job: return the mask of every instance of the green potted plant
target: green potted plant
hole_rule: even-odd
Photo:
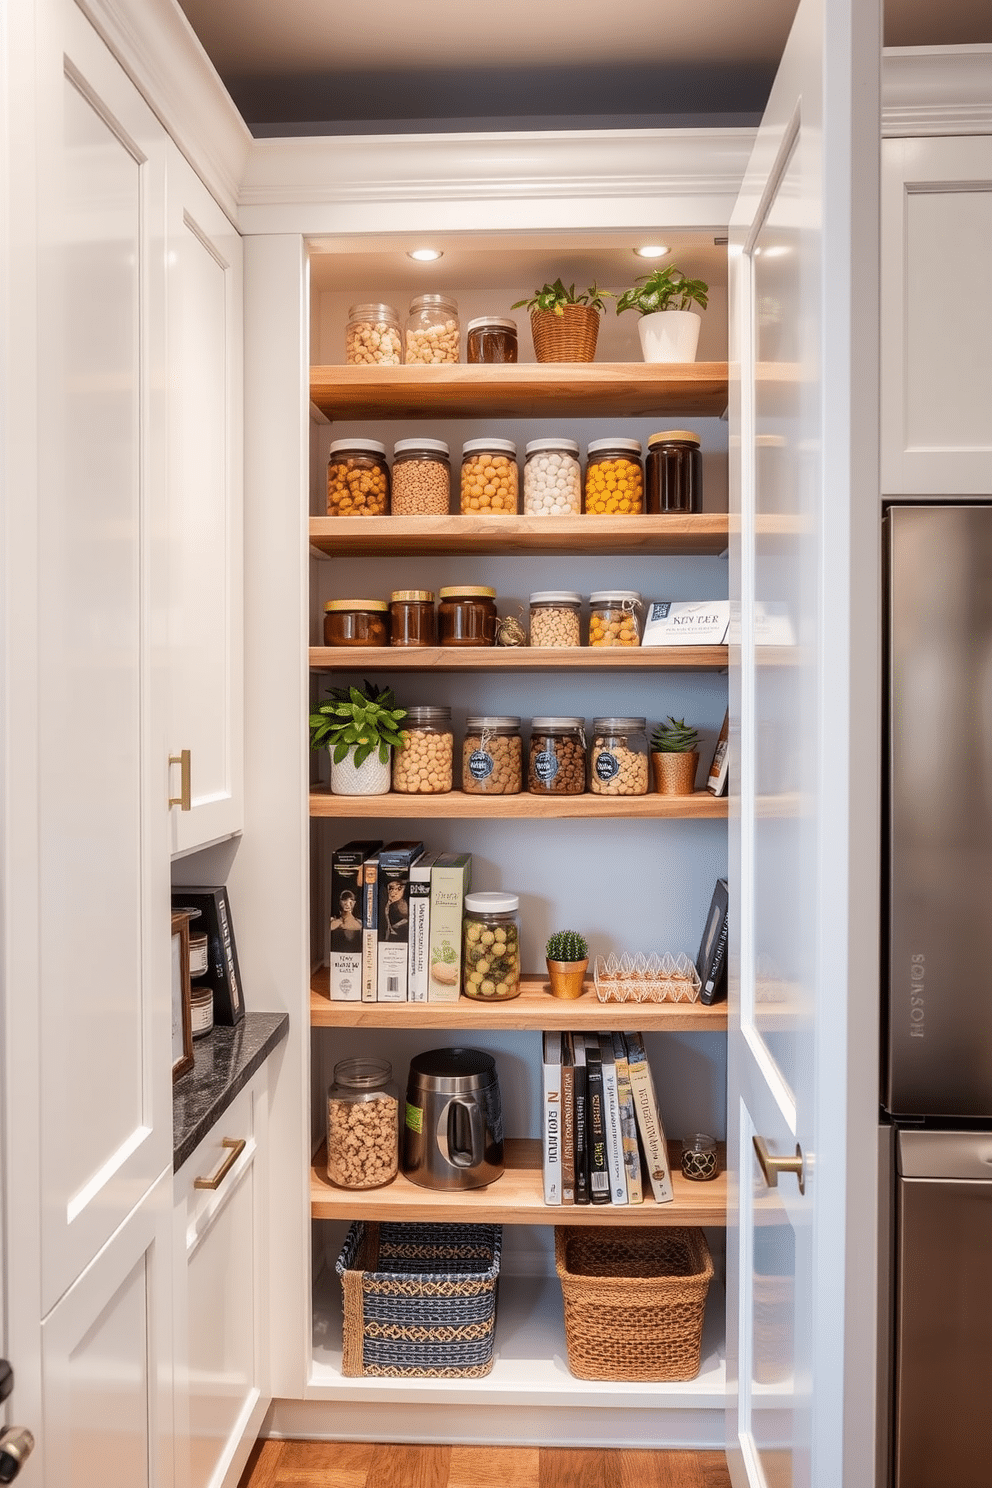
[[[601,312],[605,309],[605,297],[611,297],[609,291],[602,290],[594,283],[585,290],[577,291],[574,283],[566,288],[560,276],[554,283],[546,283],[529,298],[514,303],[513,309],[526,308],[529,312],[537,362],[594,361]]]
[[[660,723],[654,731],[651,740],[651,758],[657,793],[669,795],[689,795],[693,793],[699,757],[697,731],[682,720],[675,720],[670,714],[667,723]]]
[[[690,279],[673,264],[641,277],[618,297],[616,309],[618,315],[629,309],[636,309],[641,317],[638,327],[643,357],[646,362],[692,362],[695,358],[702,317],[690,307],[698,305],[705,310],[708,303],[708,286],[704,281]]]
[[[566,930],[553,933],[546,943],[546,959],[552,996],[574,1000],[582,995],[585,972],[588,964],[588,943],[582,935],[575,931]]]
[[[327,748],[330,753],[330,790],[334,794],[369,795],[388,793],[390,787],[391,748],[402,746],[398,723],[407,713],[396,707],[392,689],[378,687],[366,680],[361,690],[353,686],[332,689],[329,696],[310,716],[310,745],[313,750]]]

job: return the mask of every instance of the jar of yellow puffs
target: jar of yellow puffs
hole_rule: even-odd
[[[591,515],[635,515],[644,512],[644,483],[640,441],[633,439],[615,437],[591,441],[587,448],[587,464],[585,482],[585,511]]]
[[[642,606],[641,595],[635,591],[612,590],[594,592],[590,596],[589,645],[603,647],[636,647],[640,645],[640,617]]]
[[[357,437],[333,441],[330,448],[327,472],[327,515],[331,517],[344,516],[373,516],[387,514],[389,507],[389,471],[384,444],[376,440]]]

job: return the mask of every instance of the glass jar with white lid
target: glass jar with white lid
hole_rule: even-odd
[[[579,647],[581,643],[580,622],[581,596],[575,591],[541,591],[530,594],[530,646],[536,648],[566,648]]]
[[[542,438],[527,442],[523,481],[524,491],[523,507],[525,515],[544,516],[578,515],[582,508],[582,484],[578,442],[563,438]]]
[[[463,993],[467,997],[482,1001],[496,1002],[516,997],[520,991],[520,948],[519,895],[494,891],[466,893],[464,904],[463,935]]]

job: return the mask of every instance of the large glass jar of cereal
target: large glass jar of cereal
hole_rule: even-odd
[[[498,1001],[516,997],[520,991],[520,939],[518,895],[493,891],[482,891],[465,895],[463,927],[463,991],[465,996],[484,1001]]]
[[[462,756],[462,790],[468,794],[505,795],[521,793],[522,788],[522,743],[520,733],[520,718],[516,716],[471,716],[467,717]]]
[[[398,313],[391,305],[378,303],[362,303],[349,308],[346,332],[346,364],[361,364],[401,365],[402,360],[402,334]]]
[[[346,1189],[368,1189],[388,1183],[396,1176],[398,1169],[399,1106],[398,1091],[391,1079],[391,1067],[388,1061],[372,1058],[351,1058],[336,1063],[327,1101],[327,1177],[332,1184]]]
[[[572,591],[540,591],[530,595],[530,646],[537,648],[571,648],[581,646],[580,623],[581,595]]]
[[[640,619],[642,600],[639,592],[618,590],[592,592],[590,599],[589,645],[603,647],[627,646],[635,647],[640,645]]]
[[[375,516],[387,514],[389,504],[389,473],[384,444],[376,440],[352,437],[331,442],[327,474],[327,515],[332,517],[347,516]]]
[[[513,515],[518,511],[518,473],[515,442],[498,438],[478,438],[464,442],[461,475],[461,510],[463,514],[480,515]]]
[[[448,446],[444,441],[424,437],[396,440],[393,449],[391,509],[393,515],[445,515],[449,512],[450,489],[450,463]]]
[[[590,770],[589,789],[594,794],[618,796],[642,795],[647,793],[649,778],[648,753],[645,718],[625,717],[601,717],[593,719],[593,740],[590,752]]]
[[[412,298],[405,329],[405,364],[443,364],[459,362],[460,331],[457,304],[453,298],[439,294],[423,294]]]
[[[585,505],[587,514],[604,515],[635,515],[643,512],[643,474],[640,442],[634,439],[622,438],[607,438],[591,441],[587,447],[587,464],[585,486]]]
[[[581,513],[582,489],[578,442],[563,438],[543,438],[527,442],[524,470],[524,511],[525,515],[546,516],[572,515]]]
[[[533,717],[528,762],[528,792],[544,795],[565,795],[582,794],[585,790],[586,756],[583,718],[577,717]]]
[[[392,787],[395,792],[429,794],[450,792],[452,787],[453,738],[450,707],[414,706],[407,709],[400,736],[403,741],[402,747],[394,750],[392,769]]]

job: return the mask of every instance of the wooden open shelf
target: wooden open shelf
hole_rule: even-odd
[[[310,670],[368,673],[369,669],[410,672],[436,671],[447,672],[478,671],[509,673],[540,671],[624,672],[690,670],[695,672],[724,671],[729,667],[727,646],[631,647],[610,648],[582,646],[571,648],[494,647],[388,647],[312,646],[309,652]]]
[[[650,555],[717,556],[728,550],[728,516],[722,513],[601,517],[582,514],[556,517],[512,516],[479,517],[475,515],[347,517],[310,516],[310,549],[319,557],[459,555]]]
[[[330,420],[493,418],[561,418],[686,416],[721,417],[728,407],[728,371],[727,362],[699,362],[680,364],[604,363],[593,363],[415,366],[313,366],[310,370],[310,397],[318,409]]]
[[[311,1212],[313,1219],[426,1222],[635,1226],[693,1225],[723,1227],[727,1221],[727,1181],[724,1150],[720,1150],[724,1169],[714,1181],[688,1182],[680,1175],[680,1143],[667,1144],[675,1199],[669,1204],[659,1204],[649,1197],[640,1205],[583,1205],[551,1206],[544,1204],[540,1141],[536,1139],[508,1139],[505,1143],[505,1171],[497,1181],[485,1188],[452,1192],[419,1187],[400,1174],[389,1185],[373,1190],[339,1190],[326,1179],[326,1149],[322,1146],[312,1165],[310,1179]]]
[[[318,968],[311,977],[310,1018],[312,1027],[351,1027],[490,1030],[598,1030],[612,1026],[639,1031],[725,1031],[727,1026],[727,1002],[707,1006],[700,1003],[600,1003],[590,979],[582,996],[572,1001],[551,996],[546,976],[524,975],[520,995],[508,1001],[483,1003],[461,996],[456,1003],[371,1003],[330,1001],[328,968]]]
[[[669,796],[652,793],[642,796],[602,796],[589,793],[570,796],[539,796],[525,791],[515,795],[488,797],[455,790],[437,795],[420,795],[392,792],[375,796],[334,795],[324,788],[310,792],[309,813],[311,818],[396,820],[488,819],[727,819],[728,797],[715,797],[705,789],[690,796]]]

